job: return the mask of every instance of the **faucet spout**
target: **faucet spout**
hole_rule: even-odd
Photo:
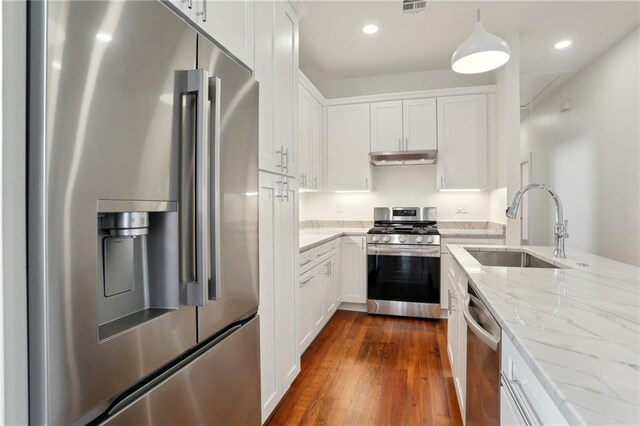
[[[556,248],[554,252],[554,257],[559,258],[566,258],[566,255],[564,245],[564,241],[569,235],[567,232],[568,221],[563,219],[563,210],[561,201],[557,193],[547,185],[539,183],[532,183],[524,187],[517,192],[514,197],[511,205],[506,212],[506,217],[510,219],[516,219],[518,210],[522,200],[523,195],[530,190],[535,189],[542,189],[549,193],[553,198],[556,210],[556,224],[554,228],[554,233],[556,241]]]

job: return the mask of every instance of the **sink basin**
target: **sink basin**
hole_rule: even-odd
[[[561,269],[561,267],[556,266],[530,254],[525,252],[487,251],[483,251],[471,249],[467,249],[467,252],[471,255],[483,265],[485,266],[506,267],[531,268],[542,268]]]

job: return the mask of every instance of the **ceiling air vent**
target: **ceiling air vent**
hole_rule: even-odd
[[[403,9],[403,14],[413,14],[420,13],[426,10],[428,1],[426,0],[404,0],[402,5]]]

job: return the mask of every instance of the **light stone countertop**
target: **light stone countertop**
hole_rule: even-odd
[[[525,251],[558,265],[572,269],[507,268],[483,266],[463,248],[483,247],[476,244],[460,245],[449,244],[450,252],[482,299],[570,424],[607,425],[640,425],[640,268],[568,248],[566,259],[557,260],[553,258],[553,247],[484,247],[488,250]],[[576,265],[585,262],[589,267]]]
[[[442,238],[470,238],[468,237],[477,238],[488,238],[503,239],[505,238],[504,231],[500,230],[490,229],[462,229],[442,228],[438,228],[438,232],[439,232]]]
[[[322,227],[320,228],[300,228],[299,233],[299,247],[300,253],[308,250],[345,235],[365,236],[370,228],[334,228]]]

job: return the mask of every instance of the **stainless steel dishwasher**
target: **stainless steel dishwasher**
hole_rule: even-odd
[[[501,328],[470,284],[469,291],[463,303],[463,314],[467,327],[466,414],[466,426],[487,426],[500,424],[500,342]]]

